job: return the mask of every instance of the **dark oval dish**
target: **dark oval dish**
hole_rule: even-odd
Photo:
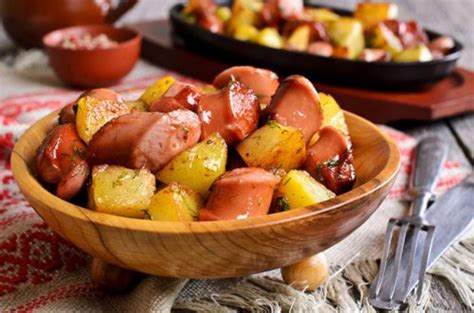
[[[234,63],[240,63],[245,62],[257,66],[269,68],[281,73],[289,74],[298,73],[308,76],[317,81],[341,84],[387,88],[412,88],[421,87],[446,77],[455,69],[456,62],[460,58],[463,45],[455,39],[455,46],[450,53],[440,59],[427,62],[409,62],[405,63],[387,62],[370,62],[318,56],[302,52],[271,48],[252,43],[237,40],[230,37],[210,32],[199,26],[186,22],[181,14],[184,4],[177,4],[171,8],[169,13],[174,35],[178,35],[189,47],[208,55]],[[352,11],[329,8],[341,15],[350,15]],[[426,30],[430,39],[442,35],[432,31]]]

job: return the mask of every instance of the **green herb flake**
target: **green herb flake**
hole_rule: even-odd
[[[153,220],[153,218],[150,214],[148,210],[149,209],[146,209],[142,210],[144,213],[144,219],[151,220]]]
[[[289,203],[287,198],[285,197],[279,197],[278,199],[277,197],[276,203],[278,210],[282,212],[290,210],[289,209]]]

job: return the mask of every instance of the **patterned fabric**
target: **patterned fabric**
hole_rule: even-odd
[[[183,288],[187,282],[183,280],[147,277],[129,294],[120,296],[108,295],[101,291],[90,279],[89,265],[90,257],[61,238],[49,228],[28,204],[18,189],[12,176],[9,159],[14,143],[31,124],[51,111],[61,107],[76,98],[79,92],[63,90],[44,91],[9,97],[0,101],[0,310],[10,311],[55,310],[99,311],[125,310],[144,311],[169,311],[175,299],[182,290],[180,298],[190,295],[196,296],[196,282],[189,288]],[[376,232],[383,232],[388,217],[399,211],[406,209],[405,201],[408,178],[411,171],[411,158],[415,140],[411,137],[387,127],[383,127],[388,134],[396,140],[402,155],[402,165],[400,174],[388,198],[372,218],[359,230],[329,251],[330,258],[340,264],[353,259],[355,254],[361,249],[373,249],[364,251],[364,258],[376,259],[380,250],[381,238],[380,233],[373,232],[373,243],[369,245],[358,237],[362,231],[369,231],[370,225],[380,225]],[[467,174],[458,163],[447,161],[437,190],[441,192],[453,186],[463,179]],[[113,88],[127,99],[136,98],[144,88],[159,77],[155,75],[123,83]],[[202,281],[199,290],[215,290],[219,288],[221,281]]]

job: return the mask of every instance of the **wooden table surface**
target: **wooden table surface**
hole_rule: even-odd
[[[474,71],[474,37],[472,33],[474,26],[474,20],[471,15],[474,11],[474,0],[419,0],[413,1],[391,0],[399,5],[402,18],[415,18],[424,26],[439,32],[453,35],[465,45],[465,51],[459,64]],[[399,122],[389,125],[419,138],[431,134],[441,136],[450,146],[450,159],[461,163],[464,168],[472,169],[474,162],[474,114],[471,113],[431,123],[409,122]],[[138,5],[121,20],[123,24],[166,17],[169,7],[179,1],[167,0],[141,0]],[[468,308],[462,305],[455,294],[450,290],[448,282],[441,280],[435,280],[432,285],[439,290],[439,296],[433,299],[434,307],[452,312],[469,312]],[[320,0],[312,2],[319,4],[327,4],[333,6],[352,9],[357,0]],[[0,45],[5,46],[5,37],[0,28]]]

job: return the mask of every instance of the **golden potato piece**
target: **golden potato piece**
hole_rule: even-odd
[[[310,37],[311,30],[309,26],[307,25],[303,25],[296,28],[287,40],[286,45],[288,49],[299,51],[305,51],[308,49]]]
[[[372,28],[369,38],[369,42],[368,43],[370,47],[375,48],[383,49],[389,53],[393,56],[399,53],[403,50],[403,46],[400,40],[388,27],[381,23]]]
[[[340,16],[334,12],[326,8],[308,8],[310,7],[304,9],[304,15],[309,18],[308,19],[327,25],[331,22],[338,20]]]
[[[357,4],[357,7],[354,13],[354,17],[362,22],[366,28],[372,27],[378,23],[386,20],[395,19],[398,17],[398,8],[397,4],[385,2],[387,3],[379,2],[375,3],[365,2],[361,2]]]
[[[417,46],[416,47],[404,50],[393,57],[393,61],[398,62],[424,62],[431,61],[433,58],[431,53],[427,46],[423,44],[421,44]]]
[[[226,22],[232,17],[232,13],[230,9],[230,8],[223,6],[219,6],[216,10],[215,14],[219,19],[220,20],[225,23]]]
[[[149,105],[155,100],[163,96],[168,90],[171,86],[176,80],[172,77],[171,76],[167,76],[158,80],[146,89],[142,95],[141,94],[140,99],[144,101]]]
[[[328,33],[331,41],[338,47],[347,49],[345,57],[351,59],[357,58],[364,48],[365,44],[363,29],[361,22],[357,20],[352,18],[348,18],[344,17],[337,20],[331,23],[328,28]]]
[[[282,180],[276,194],[276,203],[278,211],[283,211],[289,209],[301,208],[325,201],[334,197],[335,197],[335,194],[313,178],[305,170],[293,170],[288,172],[286,176]]]
[[[145,101],[138,99],[140,100],[131,101],[127,101],[125,102],[128,107],[129,107],[130,111],[135,111],[144,112],[148,111],[149,107],[147,103]]]
[[[258,13],[250,10],[245,9],[243,10],[236,12],[238,13],[233,13],[227,24],[227,32],[230,34],[234,34],[238,27],[242,25],[250,25],[254,26],[258,24],[259,22],[259,17]]]
[[[262,127],[258,129],[243,141],[237,145],[237,151],[248,166],[255,167],[259,167],[267,170],[282,169],[287,171],[300,167],[305,158],[306,144],[302,131],[293,127],[285,126],[277,122],[272,120]]]
[[[233,38],[243,41],[254,41],[257,36],[259,32],[257,28],[251,25],[245,24],[241,24],[236,27]]]
[[[92,182],[89,188],[89,200],[88,205],[90,209],[100,212],[129,217],[142,218],[145,216],[145,211],[149,206],[155,190],[155,178],[153,174],[146,169],[134,170],[119,166],[100,165],[93,168],[92,175]]]
[[[321,128],[329,126],[335,127],[339,132],[343,134],[346,139],[349,148],[352,144],[350,139],[348,127],[345,120],[343,111],[335,100],[332,96],[319,92],[320,103],[323,113],[323,123]],[[318,141],[319,137],[319,131],[313,135],[308,145],[310,147]]]
[[[79,99],[77,103],[76,122],[76,127],[78,134],[84,142],[89,143],[95,133],[108,122],[114,118],[130,113],[130,108],[124,102],[107,100],[94,98],[86,96]]]
[[[182,222],[195,220],[197,218],[199,211],[203,206],[203,202],[199,194],[187,187],[176,183],[172,183],[155,194],[152,199],[149,207],[146,211],[147,217],[152,220],[163,221],[180,221]]]
[[[320,92],[319,94],[320,100],[320,104],[322,108],[323,112],[323,123],[322,127],[328,126],[332,126],[339,130],[343,134],[348,137],[349,135],[348,127],[345,121],[344,114],[342,110],[334,98],[330,95],[325,94]]]
[[[182,152],[172,159],[163,169],[158,172],[156,176],[159,181],[168,184],[174,182],[187,186],[205,197],[209,193],[209,188],[217,177],[225,172],[227,157],[227,146],[225,141],[218,133],[211,136],[205,140]]]
[[[269,47],[278,49],[283,47],[283,41],[281,37],[276,28],[269,27],[265,27],[267,28],[262,29],[255,38],[255,42],[261,45]]]

